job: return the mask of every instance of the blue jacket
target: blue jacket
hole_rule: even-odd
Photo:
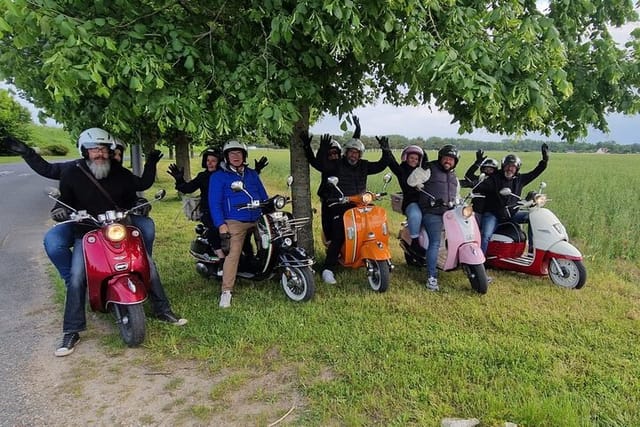
[[[215,172],[210,176],[209,187],[209,207],[213,223],[216,227],[220,227],[225,221],[230,219],[245,222],[253,222],[257,221],[261,214],[260,209],[248,209],[238,210],[237,205],[244,205],[251,201],[245,192],[241,191],[235,192],[231,189],[231,183],[235,181],[242,181],[245,189],[255,200],[265,201],[268,197],[266,191],[257,173],[252,169],[245,167],[243,174],[227,169],[222,169]]]

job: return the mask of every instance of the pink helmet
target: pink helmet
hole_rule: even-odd
[[[419,157],[419,163],[422,159],[423,155],[423,149],[420,147],[416,145],[409,145],[402,150],[401,157],[401,162],[405,162],[406,161],[409,154],[417,154]]]

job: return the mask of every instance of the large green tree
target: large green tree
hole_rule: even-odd
[[[93,1],[0,0],[0,71],[57,120],[75,128],[91,117],[120,132],[135,132],[139,126],[157,128],[159,136],[176,131],[188,139],[201,139],[216,135],[240,135],[256,131],[277,140],[289,139],[296,200],[293,213],[307,216],[310,211],[309,171],[299,143],[299,134],[309,129],[309,117],[319,113],[344,114],[380,98],[395,105],[433,104],[451,113],[463,132],[478,128],[507,134],[539,131],[548,134],[556,132],[570,140],[585,134],[589,125],[605,131],[607,112],[638,113],[638,53],[635,39],[628,49],[615,45],[607,29],[637,18],[630,0],[550,0],[547,10],[539,10],[535,0],[472,1],[468,0],[330,1],[313,0],[197,1]]]

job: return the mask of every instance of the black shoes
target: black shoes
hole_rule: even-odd
[[[426,250],[421,246],[419,242],[419,238],[412,238],[411,244],[410,246],[413,252],[422,257],[426,257]]]
[[[187,319],[181,318],[173,313],[172,311],[168,311],[163,313],[156,315],[157,319],[161,321],[165,322],[178,326],[182,326],[188,323]]]
[[[75,333],[68,333],[64,334],[61,345],[56,349],[55,353],[54,353],[56,357],[61,357],[66,356],[73,353],[76,344],[80,341],[80,337],[78,333],[74,332]]]

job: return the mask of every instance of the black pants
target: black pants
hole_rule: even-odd
[[[203,237],[205,237],[211,246],[214,250],[221,249],[221,244],[220,235],[217,227],[215,227],[213,223],[209,211],[203,213],[201,219],[207,230]]]
[[[331,221],[330,230],[330,236],[326,237],[332,241],[327,248],[325,261],[323,269],[328,269],[334,271],[338,263],[338,259],[340,251],[345,239],[343,215],[348,210],[354,206],[347,203],[347,205],[338,205],[331,207],[327,207],[327,216]]]

